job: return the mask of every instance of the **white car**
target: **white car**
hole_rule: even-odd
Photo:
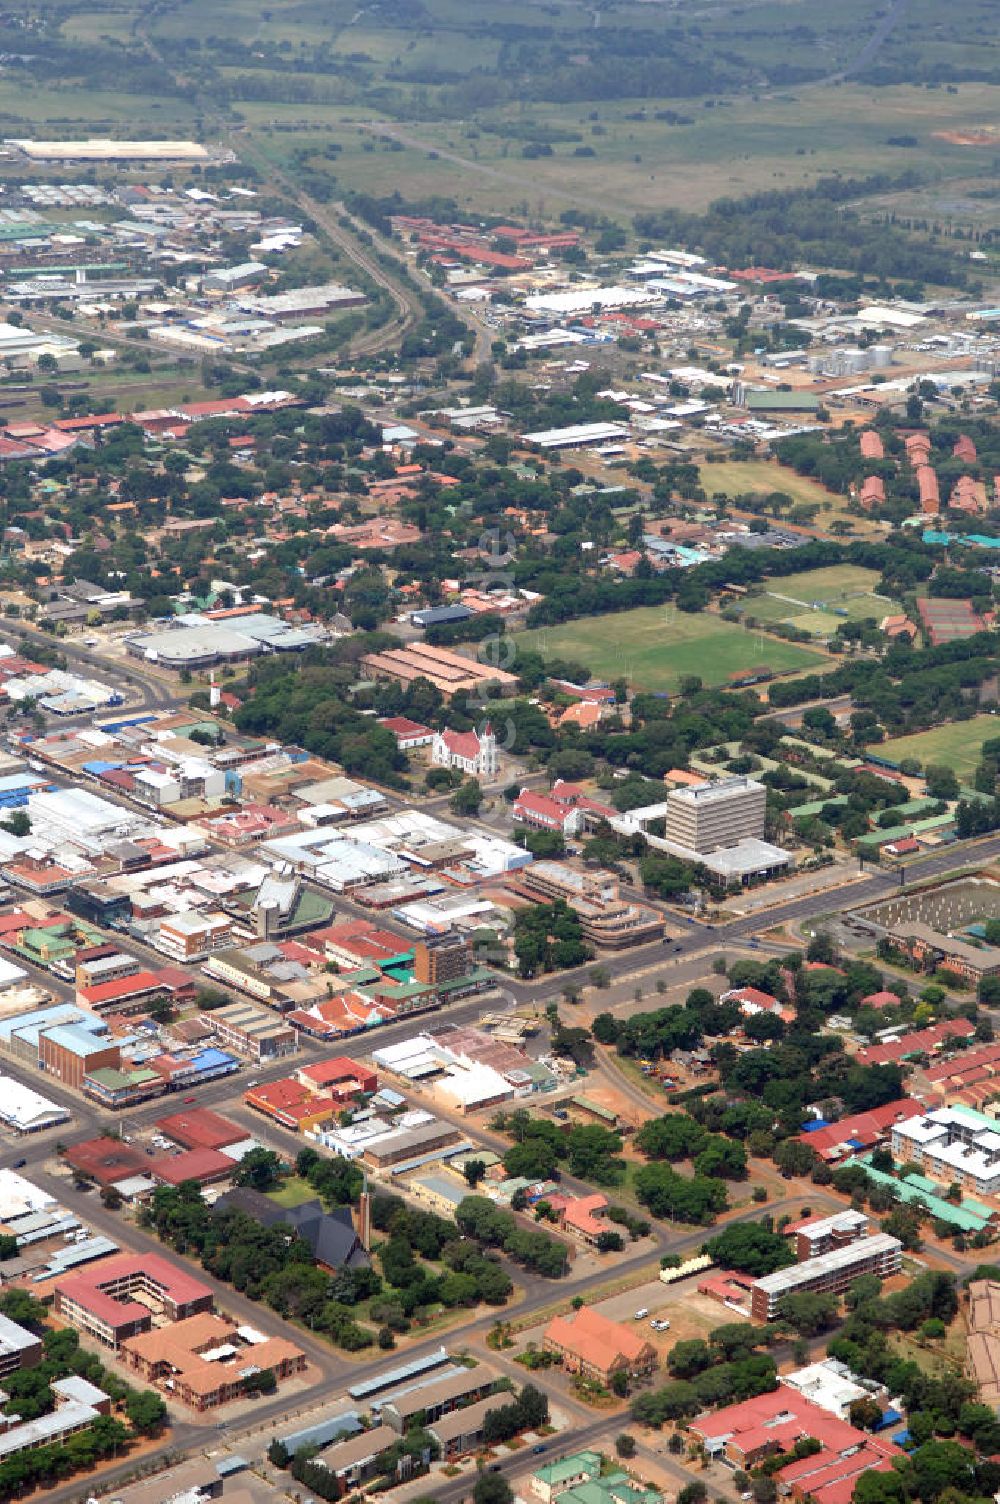
[[[639,1309],[635,1312],[634,1319],[638,1321],[648,1317],[649,1313],[649,1309],[644,1307]]]
[[[663,1332],[670,1329],[670,1321],[666,1319],[661,1319],[653,1318],[650,1323],[652,1329],[658,1332]]]

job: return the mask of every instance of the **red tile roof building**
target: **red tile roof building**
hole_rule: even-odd
[[[959,477],[954,485],[949,498],[949,508],[974,515],[987,512],[989,508],[985,484],[966,474]]]
[[[916,1073],[921,1088],[937,1099],[935,1105],[945,1102],[975,1107],[995,1097],[1000,1089],[1000,1043],[991,1043],[979,1049],[963,1052],[950,1061],[921,1069]]]
[[[901,1099],[868,1111],[852,1115],[826,1127],[798,1134],[799,1141],[808,1145],[824,1160],[833,1162],[870,1149],[889,1138],[894,1124],[923,1112],[922,1104],[912,1099]]]
[[[636,1330],[605,1317],[591,1307],[584,1306],[570,1315],[556,1317],[546,1326],[543,1342],[545,1350],[561,1357],[565,1370],[607,1383],[616,1371],[639,1375],[655,1372],[658,1361],[656,1349]]]
[[[433,730],[404,716],[382,718],[378,723],[392,733],[396,739],[398,747],[404,751],[431,744],[435,734]]]
[[[167,1327],[151,1330],[125,1340],[121,1351],[130,1369],[147,1382],[162,1385],[172,1397],[200,1412],[243,1397],[246,1393],[247,1376],[268,1369],[280,1380],[305,1370],[305,1354],[285,1338],[265,1338],[244,1346],[241,1331],[222,1316],[201,1312]]]
[[[55,1311],[71,1325],[87,1333],[115,1351],[126,1338],[151,1329],[153,1308],[160,1308],[169,1321],[177,1321],[200,1312],[213,1310],[212,1289],[181,1268],[155,1253],[139,1255],[124,1254],[100,1261],[84,1272],[60,1280],[55,1287]],[[136,1299],[137,1294],[143,1296],[148,1305]]]
[[[511,808],[512,817],[515,823],[527,825],[537,829],[550,830],[565,835],[575,835],[582,827],[584,816],[572,806],[561,804],[554,799],[535,792],[527,788],[523,788]]]
[[[148,1162],[148,1173],[163,1184],[176,1187],[189,1180],[204,1184],[215,1183],[229,1179],[237,1167],[238,1162],[217,1149],[200,1147],[185,1150],[175,1155],[163,1155]]]
[[[862,507],[869,508],[883,505],[886,501],[884,482],[879,476],[869,476],[864,481],[858,494],[858,498]]]
[[[193,1108],[160,1119],[154,1124],[157,1132],[185,1148],[194,1149],[199,1148],[220,1149],[242,1141],[248,1137],[246,1130],[210,1109]]]
[[[344,1055],[298,1068],[295,1074],[297,1079],[315,1091],[328,1091],[347,1102],[362,1094],[372,1094],[378,1090],[378,1078],[376,1072]]]
[[[602,1232],[608,1231],[608,1224],[605,1218],[608,1208],[608,1198],[600,1192],[585,1196],[549,1195],[544,1198],[551,1211],[555,1214],[557,1225],[579,1237],[590,1246],[595,1245]]]
[[[859,440],[860,450],[862,457],[868,460],[882,460],[884,456],[884,445],[881,437],[875,430],[867,429],[861,432]]]
[[[749,1469],[773,1454],[790,1453],[799,1439],[812,1438],[821,1443],[822,1450],[782,1468],[778,1476],[782,1486],[788,1484],[797,1501],[810,1497],[817,1504],[849,1504],[857,1478],[867,1471],[890,1471],[893,1458],[903,1454],[892,1441],[870,1436],[784,1386],[691,1422],[690,1429],[703,1440],[710,1456],[722,1455],[736,1468]]]
[[[901,1038],[861,1049],[856,1056],[857,1063],[865,1065],[879,1065],[898,1062],[919,1053],[932,1053],[949,1041],[956,1042],[973,1038],[976,1030],[969,1020],[961,1018],[947,1020],[922,1030],[905,1034]],[[872,1006],[898,1006],[898,1000],[893,994],[879,993],[871,996],[888,1000],[876,1003],[864,999]]]
[[[921,512],[925,514],[937,514],[940,510],[940,497],[938,481],[936,471],[929,464],[919,464],[916,468],[916,474]]]

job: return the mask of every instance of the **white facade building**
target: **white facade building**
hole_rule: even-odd
[[[431,761],[433,765],[456,769],[470,776],[485,779],[495,778],[499,771],[499,755],[495,735],[490,724],[486,723],[481,736],[475,732],[455,732],[448,730],[436,733],[431,745]]]

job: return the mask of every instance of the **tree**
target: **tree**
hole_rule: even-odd
[[[795,1257],[788,1240],[763,1223],[734,1223],[706,1243],[704,1249],[720,1267],[733,1269],[757,1277],[772,1273],[795,1262]]]
[[[707,1344],[699,1338],[678,1341],[667,1356],[667,1368],[674,1377],[681,1379],[691,1379],[712,1365],[715,1359]]]
[[[804,1337],[813,1337],[833,1326],[837,1317],[838,1303],[835,1296],[818,1294],[810,1292],[802,1292],[783,1295],[778,1304],[779,1316]]]
[[[463,1169],[463,1174],[470,1188],[474,1189],[484,1177],[486,1168],[484,1162],[479,1159],[466,1160]]]
[[[790,1137],[777,1145],[772,1158],[782,1174],[790,1176],[808,1175],[818,1160],[816,1153],[810,1146]]]
[[[627,1459],[633,1458],[636,1454],[637,1447],[634,1439],[629,1433],[620,1433],[615,1440],[615,1445],[616,1453],[620,1458]]]
[[[504,1477],[496,1473],[484,1472],[479,1475],[472,1491],[473,1504],[512,1504],[514,1497],[512,1488]]]
[[[931,799],[950,801],[958,799],[960,791],[958,779],[953,769],[949,766],[933,765],[925,768],[925,775],[927,794]]]
[[[262,1192],[269,1190],[281,1183],[285,1172],[284,1162],[279,1155],[265,1148],[256,1148],[251,1150],[241,1159],[232,1179],[235,1186],[249,1187]]]
[[[162,1398],[151,1390],[136,1391],[131,1389],[126,1398],[126,1411],[130,1423],[136,1431],[145,1436],[158,1435],[164,1424],[167,1416],[167,1408]]]
[[[269,1445],[267,1452],[268,1460],[275,1466],[279,1468],[285,1468],[290,1460],[291,1455],[285,1443],[278,1438],[274,1438]]]
[[[453,794],[449,802],[449,806],[453,813],[460,816],[473,817],[479,813],[483,798],[482,789],[476,779],[470,778]]]
[[[700,1480],[694,1480],[680,1489],[677,1495],[677,1504],[704,1504],[708,1496],[707,1486]]]

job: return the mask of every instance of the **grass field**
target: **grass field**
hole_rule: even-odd
[[[776,672],[810,669],[826,661],[814,650],[747,630],[706,613],[690,615],[669,607],[651,607],[576,621],[517,634],[515,643],[541,651],[546,657],[563,656],[585,663],[596,677],[609,680],[624,676],[638,688],[653,691],[673,691],[684,676],[697,675],[708,686],[724,684],[732,672],[766,664]]]
[[[951,767],[961,781],[969,781],[980,759],[980,751],[984,742],[1000,736],[1000,719],[987,715],[978,715],[967,721],[951,723],[923,732],[897,738],[874,745],[868,749],[877,755],[898,762],[905,758],[917,758],[924,767],[930,765],[943,765]]]
[[[896,601],[873,593],[879,579],[879,572],[858,566],[841,565],[792,575],[770,581],[764,593],[749,597],[746,603],[747,614],[767,624],[791,624],[816,636],[830,635],[843,620],[880,619],[897,608]]]
[[[720,492],[733,499],[744,494],[767,494],[781,491],[798,504],[832,505],[837,498],[822,485],[774,461],[750,460],[703,464],[700,468],[700,483],[709,496]]]

